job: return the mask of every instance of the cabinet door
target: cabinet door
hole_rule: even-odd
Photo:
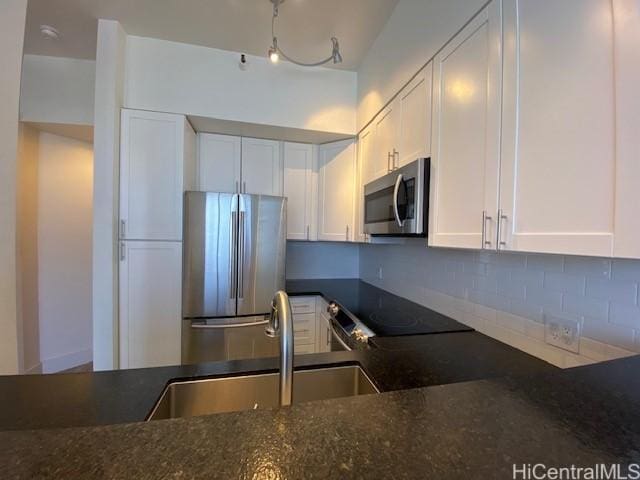
[[[501,225],[501,247],[508,250],[571,254],[611,256],[613,247],[614,209],[616,165],[612,11],[610,0],[505,0],[505,38],[516,39],[505,44],[504,115],[501,191],[502,220]]]
[[[293,240],[313,240],[317,238],[315,221],[317,178],[314,155],[315,147],[308,144],[284,143],[284,196],[288,198],[287,207],[287,238]]]
[[[362,131],[358,138],[357,174],[356,187],[354,205],[355,203],[355,241],[360,242],[367,242],[369,236],[364,233],[364,186],[374,179],[373,164],[375,128],[371,125]]]
[[[398,145],[399,107],[398,98],[397,98],[389,105],[374,119],[373,123],[375,131],[375,146],[372,157],[372,165],[371,165],[373,180],[381,177],[388,173],[393,169],[394,155],[397,151]]]
[[[318,353],[327,352],[331,352],[331,343],[332,337],[330,323],[330,318],[324,314],[319,314],[317,317],[318,322],[317,333],[317,337],[318,339],[316,349]]]
[[[182,242],[162,242],[126,241],[121,246],[120,279],[119,283],[120,343],[120,368],[142,368],[169,365],[179,365],[181,360],[181,280]]]
[[[432,169],[429,245],[434,246],[470,248],[496,248],[496,215],[498,207],[498,186],[500,135],[501,51],[501,12],[499,0],[494,0],[434,58],[434,89]],[[483,210],[490,218],[483,222]],[[486,234],[483,241],[483,232],[486,227]]]
[[[640,9],[640,3],[636,0],[613,0],[614,9],[616,105],[616,141],[617,163],[615,237],[614,257],[640,258],[640,230],[638,198],[638,186],[640,182],[640,144],[638,140],[640,133],[640,96],[637,89],[640,84]]]
[[[432,62],[430,63],[399,93],[400,123],[399,127],[398,152],[394,163],[397,169],[419,158],[426,158],[430,156],[431,148],[432,83],[433,73]]]
[[[182,205],[183,189],[185,117],[178,115],[123,109],[121,126],[120,199],[121,238],[143,240],[182,240]]]
[[[242,138],[242,193],[282,196],[283,192],[282,185],[282,178],[283,174],[280,144],[280,141],[267,140],[248,138]]]
[[[225,193],[239,193],[241,172],[241,138],[234,136],[202,133],[199,134],[198,189],[202,191]]]
[[[318,239],[328,241],[349,241],[353,239],[353,232],[355,173],[355,142],[350,140],[329,144],[321,145],[319,149],[319,176],[318,199]]]

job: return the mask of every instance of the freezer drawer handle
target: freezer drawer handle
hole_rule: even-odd
[[[227,324],[214,325],[204,324],[191,324],[191,328],[196,329],[214,329],[235,328],[239,328],[256,326],[263,325],[267,324],[269,320],[265,318],[265,320],[254,322],[239,323]]]

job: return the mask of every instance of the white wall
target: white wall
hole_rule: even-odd
[[[400,0],[388,21],[368,52],[358,71],[358,105],[357,122],[359,131],[383,107],[438,50],[442,48],[451,37],[485,4],[487,0]]]
[[[402,245],[370,245],[360,247],[360,275],[363,280],[438,311],[508,344],[562,367],[567,367],[615,358],[640,352],[640,308],[638,304],[638,286],[640,282],[640,261],[570,256],[527,254],[500,254],[479,251],[426,248],[423,241],[419,240]],[[544,343],[544,320],[546,313],[582,321],[583,329],[579,356]],[[382,268],[382,279],[378,278],[378,268]]]
[[[38,292],[38,174],[39,152],[39,134],[36,129],[21,122],[19,138],[19,152],[17,176],[17,256],[18,266],[16,275],[20,294],[18,306],[22,323],[23,335],[23,345],[24,373],[41,373],[40,354]]]
[[[117,229],[118,217],[120,112],[124,97],[124,82],[126,34],[117,21],[99,20],[97,42],[94,135],[93,250],[94,254],[93,263],[93,354],[94,370],[106,370],[118,367],[118,340],[117,317],[118,285]]]
[[[16,187],[20,82],[27,0],[3,0],[0,18],[0,57],[2,64],[0,71],[0,266],[0,374],[16,374],[22,370],[22,330],[18,312],[19,292],[17,287],[16,236]]]
[[[356,73],[326,68],[304,68],[285,62],[274,65],[266,58],[247,56],[250,65],[247,71],[241,71],[238,66],[240,53],[129,35],[127,42],[126,107],[203,116],[226,120],[353,134],[356,126]]]
[[[359,278],[359,250],[357,244],[345,243],[315,242],[301,242],[287,241],[286,279],[311,279],[334,278]]]
[[[94,119],[95,61],[33,55],[25,55],[23,60],[20,111],[20,117],[21,121],[92,125]]]
[[[40,353],[44,374],[91,362],[92,334],[91,312],[92,254],[93,149],[91,144],[43,132],[39,138],[38,189],[38,283]]]

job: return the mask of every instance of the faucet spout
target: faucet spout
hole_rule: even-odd
[[[293,352],[294,348],[293,333],[293,317],[288,295],[283,291],[277,291],[273,299],[271,307],[271,313],[268,326],[266,328],[266,334],[272,337],[280,336],[280,375],[279,390],[280,406],[290,406],[292,402],[293,374]]]

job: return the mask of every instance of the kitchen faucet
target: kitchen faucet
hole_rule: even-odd
[[[271,313],[265,333],[271,337],[280,336],[280,373],[279,392],[280,406],[289,406],[292,402],[293,366],[293,324],[292,311],[287,293],[281,290],[276,292],[271,305]]]

